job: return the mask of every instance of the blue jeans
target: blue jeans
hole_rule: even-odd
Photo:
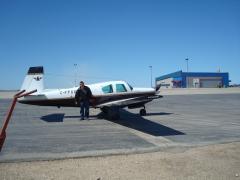
[[[89,118],[89,101],[84,101],[80,102],[80,113],[81,119],[84,119],[84,117]]]

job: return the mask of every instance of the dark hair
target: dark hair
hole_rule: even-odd
[[[80,83],[84,84],[83,80],[82,82],[81,80]]]

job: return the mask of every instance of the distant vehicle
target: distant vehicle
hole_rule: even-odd
[[[119,109],[121,108],[128,107],[129,109],[138,108],[142,108],[139,112],[141,116],[145,116],[146,114],[145,104],[151,101],[162,97],[159,93],[158,89],[150,88],[134,88],[125,81],[110,81],[93,84],[86,85],[91,89],[93,95],[90,101],[90,108],[100,108],[106,117],[110,119],[119,119]],[[44,89],[44,85],[43,80],[44,70],[42,66],[38,67],[30,67],[22,85],[21,90],[31,91],[37,89],[37,92],[33,94],[19,99],[18,102],[20,103],[33,105],[46,106],[67,107],[79,107],[79,105],[75,103],[75,94],[78,87],[75,87],[63,89]]]

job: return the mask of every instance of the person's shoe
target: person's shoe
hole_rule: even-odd
[[[79,119],[82,120],[84,120],[84,118]]]

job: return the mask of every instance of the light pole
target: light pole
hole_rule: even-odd
[[[76,83],[77,69],[77,64],[74,64],[74,85],[76,88]]]
[[[152,88],[152,66],[149,66],[150,70],[150,74],[151,86]]]
[[[188,63],[189,59],[188,58],[184,59],[186,60],[187,68],[187,73],[189,69],[188,67]]]

